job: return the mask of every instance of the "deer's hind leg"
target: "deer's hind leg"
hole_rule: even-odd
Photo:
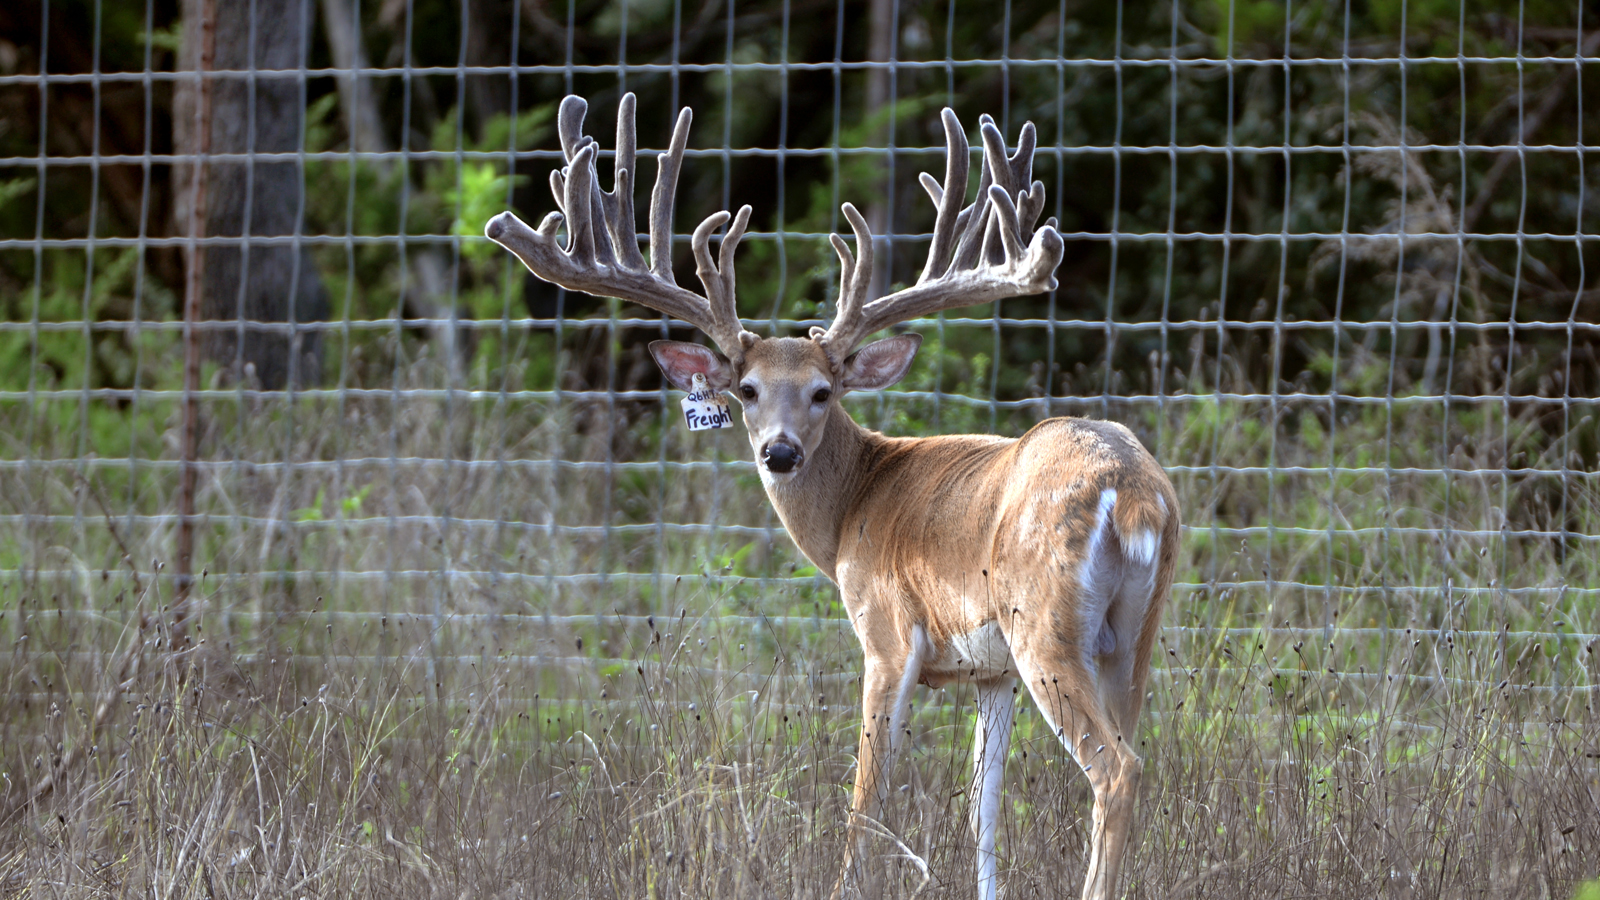
[[[1133,829],[1142,762],[1132,748],[1149,650],[1151,615],[1159,617],[1159,604],[1152,606],[1152,592],[1160,586],[1156,576],[1159,542],[1154,534],[1133,543],[1120,538],[1113,523],[1117,492],[1102,491],[1094,526],[1070,541],[1065,553],[1045,561],[1036,558],[1021,566],[1021,554],[1007,555],[1013,572],[1030,574],[1006,579],[1004,596],[1015,598],[1003,625],[1021,678],[1062,743],[1087,776],[1095,795],[1091,832],[1092,842],[1083,900],[1111,900],[1115,895],[1121,862]]]
[[[1130,746],[1133,735],[1124,733],[1106,704],[1094,673],[1089,670],[1078,648],[1045,637],[1013,643],[1013,652],[1022,679],[1055,734],[1089,779],[1095,797],[1091,823],[1091,851],[1082,897],[1086,900],[1113,900],[1121,862],[1132,829],[1143,763]]]

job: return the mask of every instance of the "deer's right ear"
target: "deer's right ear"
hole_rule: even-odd
[[[859,391],[881,390],[898,382],[907,372],[922,341],[921,334],[905,333],[880,340],[864,346],[845,360],[841,387],[846,390]]]
[[[675,388],[687,392],[691,390],[692,381],[695,374],[703,375],[713,390],[720,392],[727,390],[732,386],[733,374],[730,363],[707,347],[694,343],[664,340],[658,340],[649,344],[649,350],[667,379]]]

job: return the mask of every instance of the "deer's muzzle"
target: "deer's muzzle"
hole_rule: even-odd
[[[803,453],[799,448],[780,439],[768,443],[762,450],[762,461],[770,472],[781,474],[788,473],[798,468],[802,460]]]

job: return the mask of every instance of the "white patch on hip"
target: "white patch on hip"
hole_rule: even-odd
[[[1123,552],[1130,562],[1140,566],[1149,566],[1154,562],[1159,546],[1159,536],[1152,530],[1144,530],[1131,535],[1121,535],[1121,543]]]
[[[1090,534],[1079,571],[1083,642],[1081,649],[1085,664],[1093,671],[1095,655],[1107,655],[1116,648],[1116,634],[1108,627],[1107,614],[1117,593],[1116,588],[1122,577],[1123,555],[1106,546],[1108,534],[1114,530],[1113,514],[1118,492],[1112,487],[1101,491],[1094,527]]]
[[[1119,533],[1113,516],[1117,498],[1116,490],[1108,488],[1102,491],[1094,528],[1090,535],[1078,574],[1080,586],[1084,662],[1093,670],[1096,657],[1117,656],[1128,651],[1138,632],[1154,586],[1162,537],[1154,530],[1140,530],[1128,535]]]

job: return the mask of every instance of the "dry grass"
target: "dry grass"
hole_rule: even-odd
[[[490,653],[432,686],[426,637],[350,674],[300,656],[235,661],[206,645],[188,655],[164,652],[154,616],[125,639],[145,642],[145,669],[121,689],[87,664],[30,694],[13,678],[11,711],[30,725],[6,730],[11,800],[52,771],[61,780],[35,803],[15,806],[6,820],[3,866],[7,895],[188,897],[303,896],[824,896],[837,865],[856,720],[853,675],[817,664],[847,657],[850,638],[835,627],[817,635],[705,619],[601,624],[633,670],[581,672],[601,690],[528,694],[528,669]],[[1130,862],[1130,896],[1566,896],[1600,859],[1593,655],[1574,638],[1552,652],[1523,637],[1392,632],[1369,671],[1329,670],[1356,635],[1335,632],[1332,645],[1252,633],[1178,642],[1152,680],[1153,700],[1142,743],[1149,767],[1141,808],[1142,835]],[[889,895],[965,896],[971,892],[972,845],[964,827],[971,693],[960,689],[919,699],[915,736],[880,843]],[[1088,791],[1031,711],[1021,712],[1000,838],[1010,897],[1073,895],[1081,878]],[[1500,670],[1520,675],[1502,688],[1490,679]],[[716,599],[696,591],[691,606]]]

